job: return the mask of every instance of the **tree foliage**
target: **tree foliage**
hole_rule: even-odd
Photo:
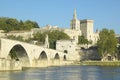
[[[86,37],[82,36],[78,36],[78,44],[87,44],[91,43],[91,42],[84,38]]]
[[[36,22],[28,20],[24,22],[22,20],[18,21],[17,19],[4,17],[0,17],[0,28],[1,30],[5,30],[5,32],[8,32],[14,30],[29,30],[33,28],[39,28],[38,24]]]
[[[109,54],[114,55],[116,50],[117,44],[117,39],[116,39],[114,30],[102,29],[104,30],[100,31],[99,35],[99,39],[97,44],[98,46],[98,50],[102,57],[103,57],[107,54]]]
[[[63,40],[70,39],[70,37],[68,35],[61,31],[56,30],[54,31],[50,31],[42,33],[38,33],[34,34],[33,40],[35,40],[39,42],[43,42],[44,44],[45,40],[45,35],[48,34],[49,38],[50,48],[55,49],[57,47],[55,45],[57,40]]]
[[[22,36],[18,36],[10,35],[6,37],[9,39],[21,41],[25,41],[24,40]]]
[[[46,37],[45,33],[42,33],[38,32],[34,34],[33,35],[32,41],[33,40],[44,43],[45,41],[45,35]]]
[[[11,50],[10,54],[9,54],[12,60],[13,59],[18,59],[17,54],[18,53],[14,50]]]

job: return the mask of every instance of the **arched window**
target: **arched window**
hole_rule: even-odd
[[[66,55],[64,55],[63,58],[64,61],[68,60],[66,59]]]

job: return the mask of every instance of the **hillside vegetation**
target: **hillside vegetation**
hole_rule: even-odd
[[[17,19],[5,17],[0,17],[0,30],[5,30],[3,31],[7,32],[15,30],[31,30],[33,28],[39,28],[39,25],[37,24],[38,23],[30,20],[22,21],[23,20],[18,21]]]

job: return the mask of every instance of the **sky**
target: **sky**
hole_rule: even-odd
[[[94,20],[94,32],[96,29],[101,30],[104,28],[113,29],[115,30],[116,34],[120,34],[120,0],[0,0],[0,17],[4,17],[15,18],[18,20],[24,20],[22,21],[29,20],[36,21],[39,25],[41,27],[48,25],[48,24],[53,26],[57,26],[63,28],[70,28],[70,21],[71,21],[73,17],[74,9],[76,9],[77,14],[77,18],[81,20],[84,19],[89,19]]]

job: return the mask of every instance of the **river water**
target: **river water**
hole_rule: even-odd
[[[56,67],[40,68],[24,69],[22,70],[24,71],[12,71],[0,72],[0,80],[120,80],[120,67],[110,67],[94,66],[62,66],[60,67]]]

